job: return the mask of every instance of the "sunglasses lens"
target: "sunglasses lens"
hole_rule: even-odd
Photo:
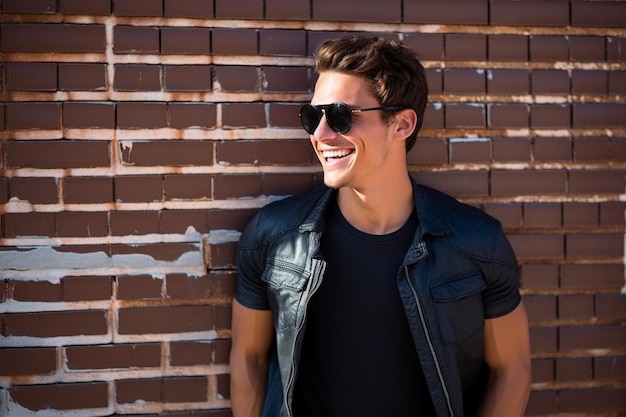
[[[321,113],[318,109],[311,105],[306,104],[302,106],[300,113],[300,117],[302,125],[305,131],[312,135],[319,124],[321,119]]]
[[[340,134],[346,133],[350,130],[351,126],[351,122],[352,112],[349,106],[343,103],[334,103],[326,110],[327,121],[332,130]]]

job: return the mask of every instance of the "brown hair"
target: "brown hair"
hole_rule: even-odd
[[[368,81],[371,87],[371,92],[378,100],[381,105],[400,105],[414,110],[417,115],[417,124],[415,130],[406,140],[406,148],[407,152],[412,148],[416,140],[417,134],[421,128],[428,95],[428,88],[424,69],[413,50],[395,41],[389,41],[381,37],[350,36],[343,38],[327,40],[319,46],[315,54],[316,60],[315,70],[318,74],[327,71],[335,71],[361,77]],[[392,112],[384,112],[382,120],[390,120]]]

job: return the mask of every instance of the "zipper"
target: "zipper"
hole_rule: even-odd
[[[420,299],[414,286],[410,279],[410,275],[408,270],[408,266],[404,265],[405,276],[413,294],[416,304],[421,323],[429,349],[435,365],[437,373],[446,401],[450,417],[454,417],[455,414],[451,402],[450,396],[441,368],[439,359],[435,351],[431,337],[425,320]]]

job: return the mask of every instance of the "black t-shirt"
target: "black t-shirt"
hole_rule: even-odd
[[[388,235],[369,235],[354,228],[344,219],[335,201],[327,216],[327,226],[322,238],[321,247],[327,266],[323,282],[310,301],[305,334],[294,395],[294,417],[392,416],[396,417],[435,416],[422,371],[397,287],[397,276],[405,254],[412,242],[418,221],[415,212],[401,229]]]

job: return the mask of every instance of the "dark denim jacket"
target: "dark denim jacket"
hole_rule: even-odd
[[[513,310],[520,302],[518,269],[514,254],[501,229],[499,222],[478,209],[461,203],[442,193],[414,183],[414,194],[419,226],[412,244],[397,275],[397,283],[429,389],[438,416],[466,417],[475,415],[486,386],[488,373],[483,354],[483,331],[485,319],[503,315]],[[325,211],[334,190],[323,188],[270,204],[261,209],[242,234],[237,250],[238,280],[235,296],[243,305],[247,303],[243,287],[251,284],[266,291],[276,330],[276,351],[271,361],[264,417],[292,417],[291,405],[309,298],[320,287],[326,266],[319,246],[325,223]]]

